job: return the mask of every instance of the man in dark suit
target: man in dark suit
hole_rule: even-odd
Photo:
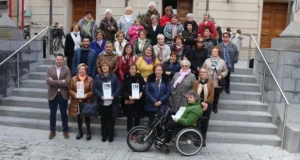
[[[55,60],[56,63],[54,67],[49,67],[47,71],[47,77],[46,81],[48,85],[48,97],[50,112],[50,132],[49,139],[53,139],[56,135],[56,116],[58,105],[59,105],[61,116],[63,131],[63,135],[65,139],[69,139],[68,130],[68,123],[67,108],[69,95],[68,93],[68,89],[71,79],[71,73],[68,67],[64,66],[63,67],[64,60],[64,56],[61,54],[57,54]]]

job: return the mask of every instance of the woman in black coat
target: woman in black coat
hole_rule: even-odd
[[[71,27],[71,31],[66,36],[64,52],[65,56],[67,60],[67,64],[70,70],[71,68],[72,70],[72,61],[75,51],[81,47],[81,42],[83,38],[85,35],[85,33],[81,32],[80,31],[80,27],[76,24]]]
[[[157,44],[157,38],[158,34],[163,34],[163,27],[161,27],[158,23],[158,17],[156,15],[152,15],[151,17],[151,21],[152,25],[147,27],[146,26],[147,33],[148,31],[147,38],[151,40],[151,45],[153,46]]]
[[[125,106],[121,106],[123,107],[123,112],[124,116],[127,116],[127,131],[129,131],[134,127],[140,125],[140,120],[141,112],[144,108],[143,107],[143,100],[144,94],[143,94],[145,83],[145,82],[142,76],[138,73],[137,72],[137,66],[134,64],[128,66],[128,73],[124,75],[124,78],[122,88],[122,94],[123,98],[125,101]],[[132,84],[139,84],[139,98],[137,99],[132,98]]]

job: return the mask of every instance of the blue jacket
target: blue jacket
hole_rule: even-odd
[[[96,42],[98,41],[93,41],[91,44],[90,48],[94,49],[95,50],[97,55],[99,55],[104,49],[105,51],[105,46],[106,42],[104,39],[103,42],[101,46],[98,46],[100,45]]]
[[[163,73],[161,84],[159,89],[158,86],[156,82],[155,81],[155,75],[153,72],[150,76],[149,74],[148,80],[146,84],[145,92],[146,94],[146,98],[145,111],[157,111],[163,106],[170,105],[169,99],[171,95],[171,85],[168,77],[164,74]],[[154,106],[154,103],[158,101],[162,101],[162,105],[158,107]]]
[[[97,100],[98,104],[103,105],[103,101],[101,97],[103,96],[103,83],[107,82],[111,82],[111,86],[112,96],[114,97],[113,104],[118,103],[118,98],[120,91],[121,86],[120,85],[119,81],[116,75],[112,73],[109,74],[108,77],[106,77],[101,73],[99,74],[97,74],[94,80],[93,87],[93,91],[97,98]]]
[[[96,63],[97,55],[95,51],[96,50],[90,49],[89,48],[88,59],[88,64],[86,64],[88,67],[88,76],[92,77],[93,78],[95,77],[96,73]],[[76,50],[73,57],[72,64],[72,75],[75,76],[76,76],[78,72],[78,68],[77,68],[80,63],[81,54],[82,48],[80,48]]]
[[[171,65],[170,60],[167,61],[163,63],[165,73],[166,72],[171,72],[170,76],[169,77],[169,78],[171,81],[173,77],[175,74],[175,73],[180,71],[181,67],[178,61],[176,61],[176,62],[172,64]]]

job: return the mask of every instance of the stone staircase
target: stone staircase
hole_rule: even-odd
[[[272,116],[268,113],[266,104],[260,102],[261,98],[260,86],[257,83],[256,77],[252,75],[252,69],[247,69],[237,68],[231,78],[231,94],[229,95],[223,92],[220,98],[218,114],[212,113],[209,125],[209,132],[207,136],[207,142],[228,143],[240,143],[262,145],[267,145],[278,146],[280,143],[280,138],[276,135],[277,127],[271,122]],[[13,89],[11,97],[4,98],[0,107],[0,125],[5,125],[30,128],[49,130],[49,111],[47,97],[46,71],[49,66],[54,65],[54,59],[44,59],[41,65],[37,66],[36,71],[28,74],[28,80],[22,80],[19,89]],[[116,121],[116,136],[124,137],[127,135],[126,128],[126,118],[121,118]],[[100,134],[100,119],[94,118],[92,120],[92,130],[93,134]],[[77,126],[76,119],[70,117],[69,120],[70,132],[77,132]],[[61,130],[60,114],[58,110],[57,117],[57,130]],[[142,123],[146,120],[143,118]]]

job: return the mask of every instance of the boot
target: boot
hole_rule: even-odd
[[[77,140],[81,139],[83,137],[82,124],[82,117],[79,115],[78,114],[77,120],[79,133],[77,134],[76,139]]]
[[[85,121],[87,129],[87,133],[86,138],[87,141],[91,140],[91,136],[90,125],[90,117],[85,117]]]

